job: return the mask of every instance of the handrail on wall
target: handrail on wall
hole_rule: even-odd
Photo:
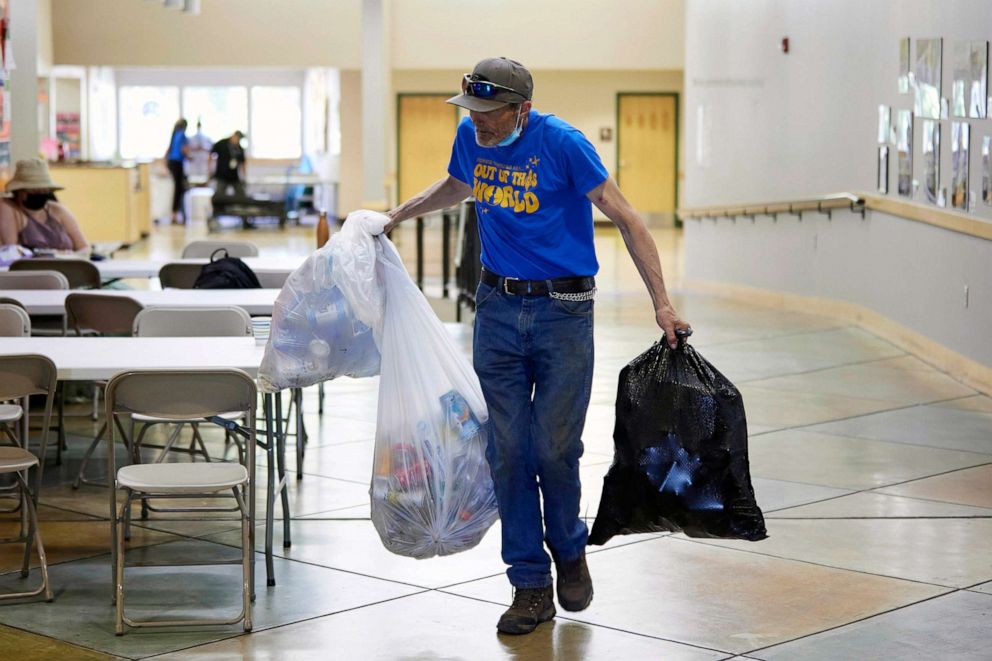
[[[679,209],[676,214],[683,220],[708,218],[712,219],[746,217],[752,219],[760,215],[770,216],[777,220],[779,213],[797,216],[801,220],[804,212],[825,213],[829,218],[832,209],[849,209],[853,213],[858,213],[865,219],[866,209],[988,240],[992,240],[992,224],[989,220],[958,211],[934,207],[896,198],[869,194],[840,193],[794,201],[717,206]]]
[[[866,204],[864,197],[849,193],[839,193],[793,201],[756,203],[744,205],[728,205],[722,206],[678,209],[677,213],[680,219],[736,217],[740,216],[751,217],[765,215],[777,218],[778,214],[796,215],[801,219],[803,212],[812,212],[823,213],[830,216],[832,210],[844,208],[863,215]]]

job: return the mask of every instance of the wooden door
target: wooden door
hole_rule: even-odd
[[[645,214],[659,214],[667,218],[673,217],[677,205],[678,139],[678,98],[676,94],[618,94],[618,184],[636,209]]]
[[[444,103],[450,94],[433,95],[398,95],[398,198],[401,203],[426,188],[446,174],[458,120],[457,106]]]

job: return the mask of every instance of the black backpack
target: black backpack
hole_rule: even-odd
[[[228,256],[226,248],[219,248],[211,254],[211,261],[203,267],[193,286],[194,288],[213,289],[224,289],[261,288],[261,284],[252,270],[241,259]],[[221,252],[225,255],[219,258],[216,256]]]

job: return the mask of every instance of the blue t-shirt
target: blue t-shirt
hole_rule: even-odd
[[[481,261],[486,269],[496,274],[524,279],[546,279],[558,277],[595,275],[599,268],[594,247],[591,203],[585,195],[604,182],[608,174],[594,148],[580,131],[554,116],[531,110],[527,126],[519,139],[508,147],[482,147],[476,144],[474,127],[469,117],[459,124],[448,169],[449,175],[473,187],[482,248]]]
[[[167,155],[167,160],[176,161],[181,161],[185,159],[182,149],[188,142],[188,139],[184,132],[176,130],[173,134],[169,149]]]

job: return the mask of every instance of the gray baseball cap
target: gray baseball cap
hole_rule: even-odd
[[[532,99],[533,83],[531,73],[520,63],[504,57],[485,59],[479,62],[470,74],[465,74],[462,83],[462,94],[449,98],[447,102],[476,112],[486,112],[500,108],[512,103],[519,103]]]

